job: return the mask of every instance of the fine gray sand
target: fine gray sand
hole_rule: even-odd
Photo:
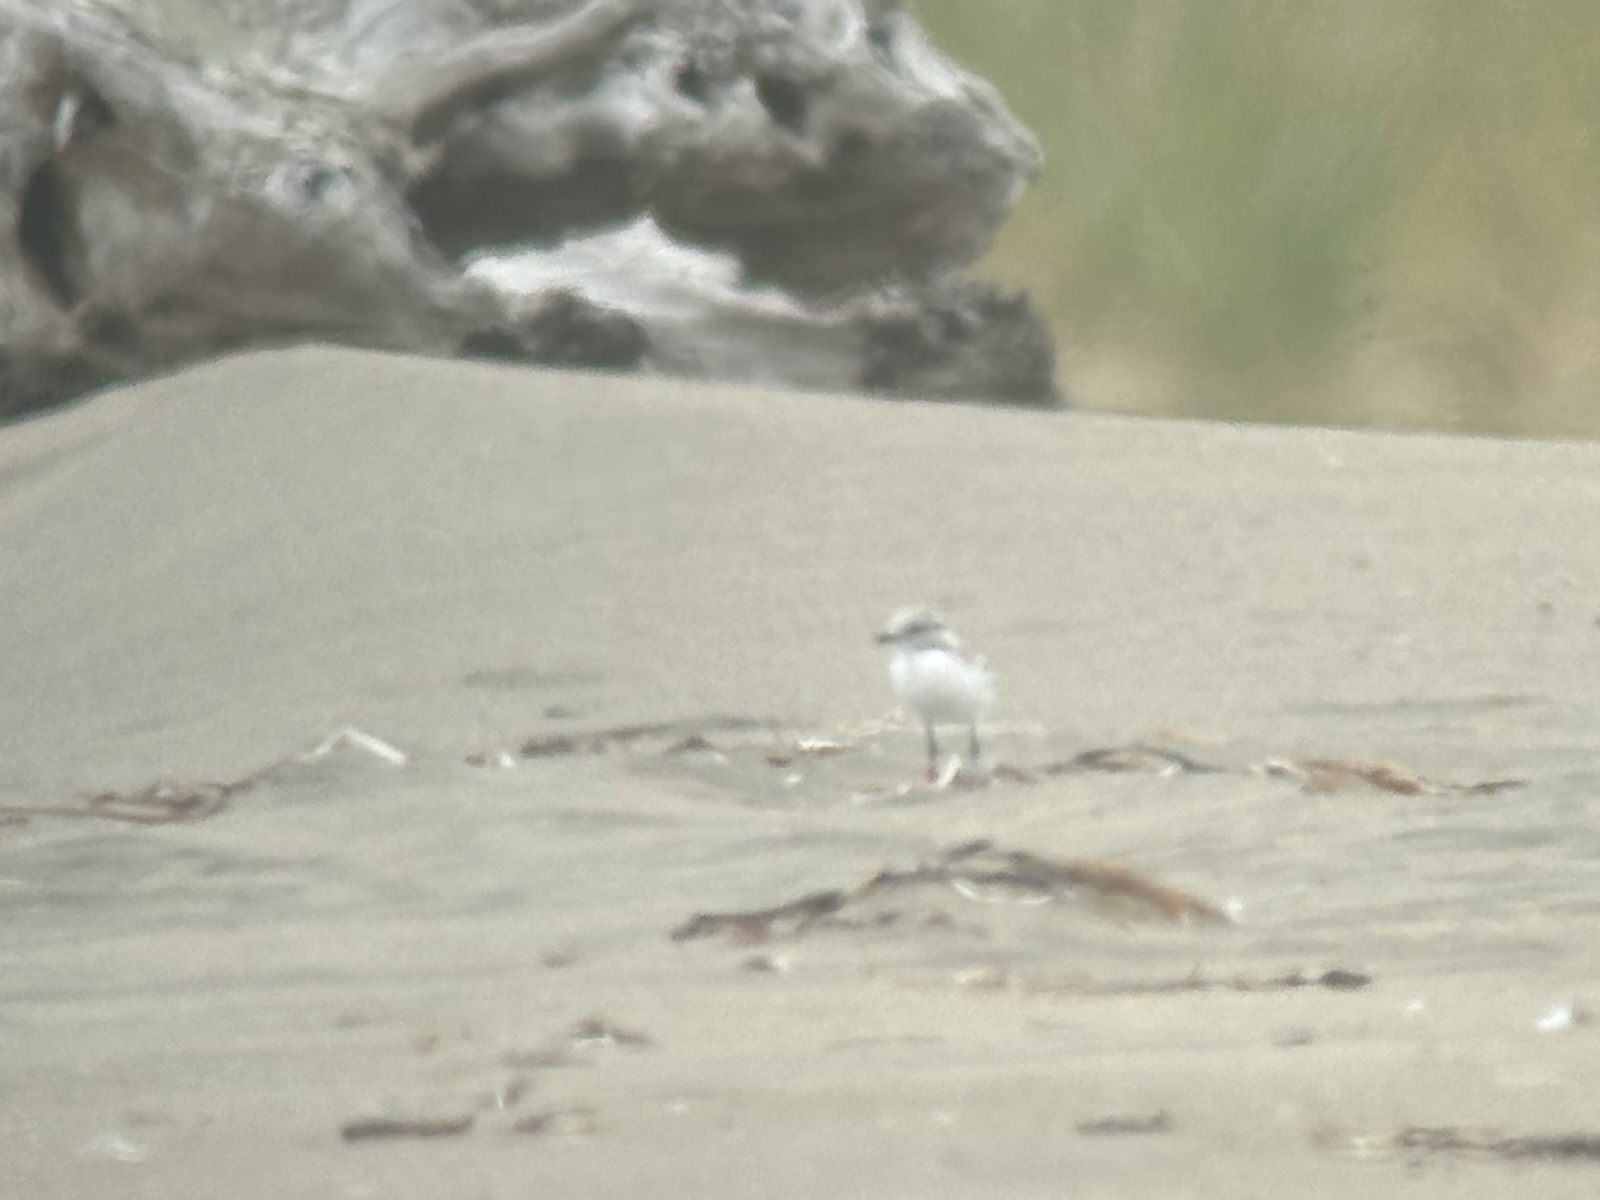
[[[1228,426],[946,407],[596,378],[308,349],[227,360],[0,430],[0,1197],[1414,1197],[1593,1196],[1600,1187],[1600,1023],[1600,836],[1592,813],[1600,769],[1600,447]],[[1000,675],[992,787],[928,788],[917,732],[896,723],[875,631],[893,608],[938,606]],[[961,865],[881,886],[821,915],[748,914],[915,866],[973,838],[1048,859],[1110,861],[1238,914],[1232,926],[1063,886],[1051,891]],[[1172,754],[1075,759],[1085,751],[1139,742]],[[1372,760],[1394,766],[1290,767],[1312,759]]]

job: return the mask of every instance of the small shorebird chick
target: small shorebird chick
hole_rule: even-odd
[[[983,659],[964,655],[957,638],[936,615],[925,609],[904,609],[894,615],[876,641],[893,647],[889,670],[892,686],[903,708],[921,722],[926,733],[930,780],[938,777],[939,748],[935,731],[941,726],[964,725],[970,732],[969,757],[971,770],[982,775],[981,756],[977,730],[978,719],[993,702],[995,694],[994,678]]]

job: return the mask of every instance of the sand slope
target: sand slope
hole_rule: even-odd
[[[162,825],[51,815],[0,825],[0,1031],[5,1041],[0,1195],[725,1196],[1584,1195],[1600,1187],[1600,1166],[1394,1147],[1406,1126],[1494,1128],[1511,1135],[1590,1129],[1600,1027],[1534,1028],[1557,1005],[1600,1005],[1600,840],[1591,811],[1599,758],[1600,555],[1581,535],[1600,519],[1600,448],[987,411],[612,380],[317,350],[240,357],[0,430],[0,805],[83,807],[86,792],[255,777],[206,820]],[[873,897],[830,926],[671,941],[692,913],[760,908],[861,880],[973,837],[1044,855],[1115,859],[1244,912],[1236,929],[1109,917],[1079,896],[1037,905],[943,883]],[[1001,673],[993,755],[1034,775],[979,791],[896,790],[919,772],[917,735],[876,724],[890,706],[872,631],[892,607],[921,599],[941,606]],[[1525,779],[1518,791],[1402,795],[1363,785],[1312,795],[1251,765],[1316,755],[1392,760],[1438,782]],[[1156,736],[1226,771],[1039,774],[1086,748]],[[465,1135],[344,1142],[339,1129],[360,1116],[473,1117]],[[350,723],[407,752],[404,767],[349,747],[296,758]],[[1100,1137],[1078,1123],[1161,1112],[1166,1131]],[[1371,976],[1359,990],[1268,985],[1334,967]],[[577,737],[575,752],[520,758],[526,738]],[[800,736],[845,738],[843,754],[795,757]],[[643,723],[659,730],[593,742],[586,735]],[[1160,992],[1187,979],[1252,985]]]

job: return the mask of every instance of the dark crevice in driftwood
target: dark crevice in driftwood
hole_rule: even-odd
[[[53,160],[46,160],[35,171],[22,192],[17,230],[18,239],[27,262],[61,310],[70,310],[82,296],[67,264],[69,253],[68,246],[73,236],[65,187]]]
[[[588,160],[557,180],[537,181],[502,171],[494,162],[458,162],[447,152],[432,172],[416,181],[405,196],[429,240],[450,258],[461,258],[487,247],[517,243],[524,245],[552,244],[568,236],[622,223],[644,212],[647,190],[632,164],[622,158]]]

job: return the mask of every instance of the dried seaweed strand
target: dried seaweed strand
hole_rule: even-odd
[[[1216,992],[1267,993],[1319,988],[1336,991],[1362,991],[1372,983],[1372,977],[1364,973],[1341,968],[1334,968],[1315,975],[1296,971],[1266,978],[1239,976],[1215,979],[1195,974],[1176,979],[1144,981],[1099,981],[1083,978],[1023,981],[1022,990],[1035,994],[1067,993],[1090,996],[1140,996]]]
[[[851,899],[844,891],[834,890],[809,894],[798,899],[766,909],[713,913],[698,913],[672,931],[670,936],[673,941],[687,941],[730,931],[743,934],[745,940],[757,940],[770,934],[772,924],[791,919],[796,922],[794,933],[802,932],[815,919],[837,913]]]
[[[232,782],[191,785],[153,784],[132,793],[105,791],[86,796],[82,805],[49,804],[37,805],[0,804],[0,815],[19,817],[45,816],[73,818],[93,818],[151,825],[189,823],[205,819],[223,811],[232,796],[254,786],[264,773],[259,772]]]
[[[1221,924],[1232,923],[1223,910],[1199,897],[1149,880],[1124,865],[1083,860],[1054,860],[1026,851],[999,850],[985,839],[959,844],[908,870],[883,868],[852,889],[819,891],[770,908],[725,912],[698,913],[672,931],[671,940],[686,941],[730,931],[746,942],[770,937],[776,924],[793,921],[792,933],[799,934],[824,918],[836,917],[849,905],[892,889],[929,884],[1003,885],[1054,898],[1084,891],[1099,899],[1137,906],[1179,924],[1200,921]]]
[[[1092,771],[1123,773],[1141,770],[1153,762],[1169,770],[1184,773],[1223,773],[1228,770],[1225,766],[1204,761],[1170,748],[1143,742],[1135,742],[1124,746],[1097,747],[1085,750],[1069,759],[1037,768],[1038,772],[1047,776]]]
[[[472,1128],[474,1120],[471,1115],[433,1118],[359,1118],[345,1122],[340,1129],[341,1139],[348,1143],[368,1140],[402,1138],[431,1138],[464,1134]]]
[[[178,783],[159,781],[132,792],[108,790],[85,795],[83,804],[12,805],[0,803],[0,818],[24,819],[35,816],[102,819],[149,825],[191,823],[222,813],[232,796],[247,791],[288,765],[320,759],[344,743],[399,767],[410,761],[404,752],[352,725],[330,735],[310,751],[288,755],[234,780],[222,782]]]
[[[529,736],[519,747],[518,754],[525,758],[551,757],[575,754],[598,754],[614,747],[625,747],[650,738],[676,738],[674,746],[682,747],[694,738],[706,743],[706,732],[738,733],[762,731],[773,732],[779,727],[776,721],[728,715],[718,715],[699,721],[672,721],[630,724],[578,733],[554,733]],[[472,755],[467,761],[475,765],[491,760],[493,755]]]
[[[1362,1158],[1389,1157],[1400,1153],[1465,1154],[1521,1161],[1527,1160],[1600,1163],[1600,1132],[1586,1131],[1507,1136],[1498,1130],[1449,1126],[1408,1126],[1391,1135],[1366,1135],[1323,1129],[1314,1134],[1313,1141],[1322,1148]]]
[[[1503,779],[1466,783],[1440,782],[1426,779],[1396,764],[1364,760],[1322,758],[1301,760],[1268,760],[1249,768],[1255,774],[1296,780],[1307,794],[1331,794],[1362,784],[1393,794],[1409,796],[1440,795],[1490,795],[1526,786],[1527,780]]]

